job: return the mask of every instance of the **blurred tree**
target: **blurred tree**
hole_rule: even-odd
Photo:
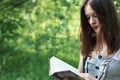
[[[0,3],[0,72],[1,70],[0,76],[0,80],[7,80],[8,78],[11,80],[40,80],[38,79],[47,80],[51,80],[48,76],[48,60],[52,55],[57,56],[65,60],[69,63],[77,67],[79,58],[78,50],[80,42],[79,43],[78,35],[79,17],[79,6],[81,2],[81,0],[18,0],[20,1],[14,0],[1,0]],[[115,3],[117,7],[119,14],[120,12],[120,2],[119,0],[115,0]]]

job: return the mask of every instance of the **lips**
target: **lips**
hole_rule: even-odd
[[[92,26],[93,30],[97,30],[97,26],[93,26],[93,28]]]

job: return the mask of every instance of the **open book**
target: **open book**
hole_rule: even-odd
[[[54,77],[58,80],[85,80],[81,78],[80,78],[78,69],[76,69],[76,68],[61,60],[53,56],[54,57],[50,58],[50,65],[49,76],[53,76]]]

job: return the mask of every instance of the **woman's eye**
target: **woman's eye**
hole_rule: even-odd
[[[96,15],[92,16],[95,17],[99,17]]]

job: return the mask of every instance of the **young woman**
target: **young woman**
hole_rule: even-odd
[[[117,13],[116,9],[114,5],[113,0],[83,0],[83,3],[81,7],[80,14],[81,23],[80,30],[80,37],[81,43],[80,54],[81,52],[80,59],[79,68],[78,68],[80,72],[80,76],[84,78],[86,80],[120,80],[120,24],[119,17]]]

